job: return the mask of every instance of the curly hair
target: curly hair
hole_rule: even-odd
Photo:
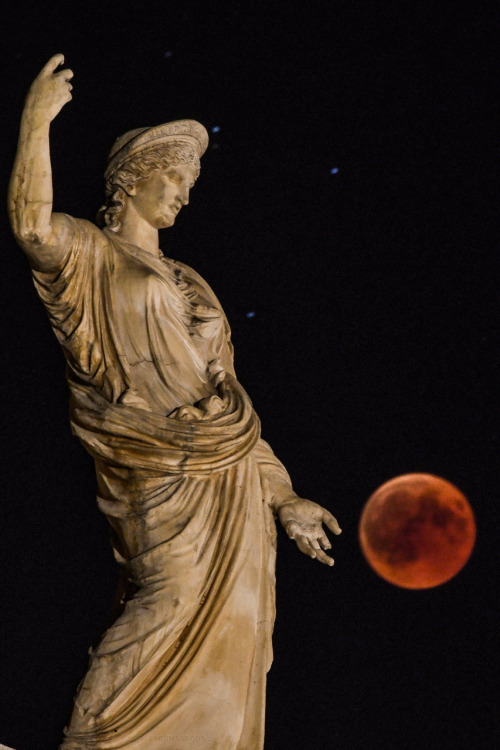
[[[156,172],[181,164],[191,163],[195,168],[198,176],[200,169],[200,163],[199,158],[194,149],[188,144],[179,142],[173,142],[167,146],[164,146],[160,149],[153,147],[144,150],[124,163],[118,170],[110,175],[105,181],[105,203],[99,210],[97,216],[97,222],[99,226],[107,226],[112,232],[118,232],[121,227],[121,222],[120,218],[126,204],[128,187],[145,180]]]

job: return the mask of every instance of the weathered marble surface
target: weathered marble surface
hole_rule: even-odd
[[[89,748],[244,750],[263,748],[266,673],[272,662],[271,637],[274,619],[275,517],[304,554],[330,566],[334,562],[325,552],[332,547],[321,524],[340,534],[337,522],[327,510],[294,494],[287,472],[260,435],[260,422],[235,374],[229,326],[221,306],[208,284],[191,268],[162,254],[158,244],[158,229],[172,226],[197,179],[209,136],[201,124],[188,119],[127,132],[112,147],[105,175],[106,201],[97,218],[102,227],[52,211],[52,184],[49,145],[49,124],[71,97],[71,70],[55,71],[64,60],[60,54],[49,61],[30,88],[22,118],[18,150],[9,191],[9,209],[14,235],[30,261],[35,286],[68,362],[72,429],[95,460],[98,485],[98,505],[109,521],[113,550],[121,571],[116,620],[90,655],[89,670],[78,688],[74,710],[61,747],[65,750]]]

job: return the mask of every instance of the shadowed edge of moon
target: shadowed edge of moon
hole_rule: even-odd
[[[387,581],[404,588],[430,588],[446,582],[456,575],[466,563],[474,547],[476,532],[474,517],[468,501],[458,488],[442,478],[426,474],[408,474],[389,480],[374,492],[366,503],[361,516],[359,528],[359,540],[365,558],[374,571]]]

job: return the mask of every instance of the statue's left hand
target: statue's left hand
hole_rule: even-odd
[[[340,534],[341,530],[337,521],[331,513],[313,501],[296,497],[284,503],[278,509],[278,514],[280,521],[289,537],[295,541],[299,549],[305,554],[331,567],[335,562],[323,551],[331,549],[331,544],[322,526],[323,523],[336,535]]]

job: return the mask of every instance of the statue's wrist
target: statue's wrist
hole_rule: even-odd
[[[287,493],[279,496],[273,496],[273,506],[276,512],[279,512],[287,506],[295,502],[299,497],[295,492],[291,491]]]
[[[50,126],[51,118],[48,112],[32,103],[28,99],[22,114],[21,127],[23,130],[36,131],[42,134],[48,133]]]

